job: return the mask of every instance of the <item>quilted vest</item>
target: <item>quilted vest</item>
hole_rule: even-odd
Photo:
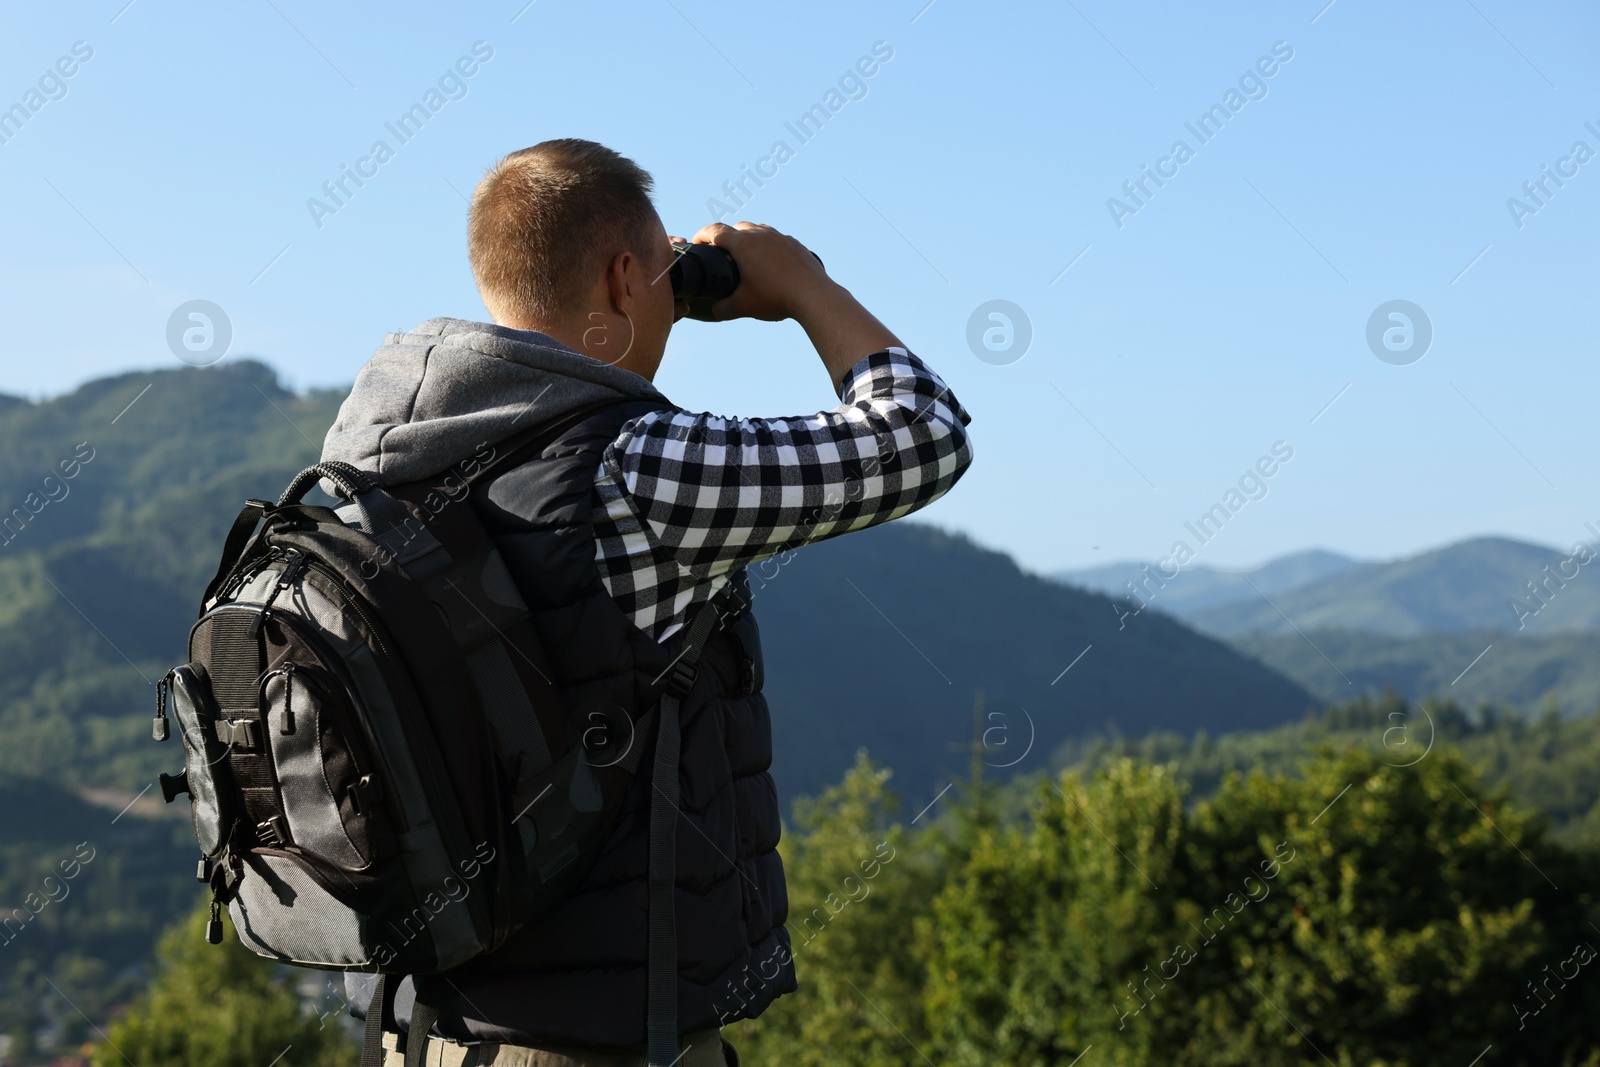
[[[797,989],[786,922],[788,905],[781,859],[779,806],[771,774],[771,723],[762,688],[763,670],[757,621],[747,609],[734,624],[714,635],[702,655],[695,685],[681,705],[681,815],[676,834],[676,903],[679,1030],[687,1033],[758,1015],[775,997]],[[449,974],[415,979],[420,993],[442,1009],[437,1031],[458,1040],[486,1040],[518,1045],[642,1048],[645,1042],[648,832],[651,788],[648,753],[613,831],[591,875],[571,897],[527,926],[499,949]],[[597,502],[593,484],[604,450],[628,420],[661,407],[660,401],[632,401],[605,409],[565,431],[541,456],[476,485],[470,499],[528,603],[559,687],[571,708],[609,702],[640,713],[651,683],[673,659],[675,638],[660,644],[633,624],[607,593],[599,574],[591,517]]]

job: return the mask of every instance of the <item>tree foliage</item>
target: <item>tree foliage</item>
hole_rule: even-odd
[[[342,1032],[335,1017],[311,1014],[271,962],[260,959],[240,944],[229,923],[224,922],[224,940],[219,946],[205,942],[207,908],[201,907],[163,937],[158,953],[158,970],[148,991],[110,1028],[94,1055],[92,1067],[236,1067],[353,1067],[358,1058],[356,1045]]]
[[[999,820],[980,794],[956,801],[932,827],[885,825],[891,803],[886,774],[862,760],[842,784],[811,805],[785,840],[801,990],[731,1033],[749,1064],[1068,1066],[1090,1052],[1097,1064],[1264,1065],[1600,1064],[1600,972],[1595,857],[1552,841],[1540,820],[1508,803],[1503,791],[1485,791],[1461,757],[1441,751],[1412,767],[1396,767],[1371,752],[1325,750],[1291,774],[1227,774],[1213,795],[1193,804],[1173,767],[1121,758],[1087,776],[1065,774],[1039,785],[1024,819]],[[867,895],[805,939],[796,924],[858,856],[885,839],[897,849]]]

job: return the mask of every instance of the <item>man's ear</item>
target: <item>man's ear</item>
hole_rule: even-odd
[[[607,266],[606,277],[610,304],[616,312],[626,314],[629,308],[641,299],[642,295],[638,290],[641,265],[637,255],[625,249],[615,254]]]

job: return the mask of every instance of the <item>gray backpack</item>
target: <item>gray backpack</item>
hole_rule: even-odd
[[[459,465],[448,500],[428,484],[381,488],[349,464],[323,463],[300,472],[276,503],[251,499],[235,520],[189,639],[189,662],[170,671],[158,686],[154,737],[167,738],[169,706],[184,745],[185,771],[160,780],[167,802],[187,792],[201,854],[197,875],[213,894],[208,939],[219,943],[224,904],[241,941],[259,955],[298,965],[391,975],[445,972],[497,947],[528,918],[568,895],[589,872],[646,751],[655,747],[651,861],[650,1030],[654,1049],[676,1048],[676,947],[671,931],[673,832],[676,818],[679,702],[695,683],[695,664],[712,631],[741,607],[733,587],[693,618],[649,708],[566,707],[506,565],[465,499],[470,483],[538,455],[546,443],[593,408],[486,450]],[[387,982],[380,977],[367,1017],[367,1063],[380,1057]],[[412,1014],[406,1061],[418,1063],[437,1012],[419,1003]],[[336,510],[300,501],[317,479],[328,479],[350,502]]]

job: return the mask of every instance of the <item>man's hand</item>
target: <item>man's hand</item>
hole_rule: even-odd
[[[750,318],[768,321],[798,318],[803,308],[832,283],[819,260],[797,240],[766,225],[742,221],[733,226],[715,223],[702,227],[692,242],[710,244],[726,250],[739,266],[740,283],[732,295],[713,304],[710,310],[710,321]]]
[[[806,331],[828,371],[837,394],[843,376],[860,360],[887,347],[904,347],[901,341],[826,273],[820,261],[796,239],[765,225],[741,221],[732,226],[714,222],[696,233],[693,243],[708,243],[727,250],[738,265],[741,281],[732,295],[711,305],[711,322],[747,317],[770,322],[794,318]]]

